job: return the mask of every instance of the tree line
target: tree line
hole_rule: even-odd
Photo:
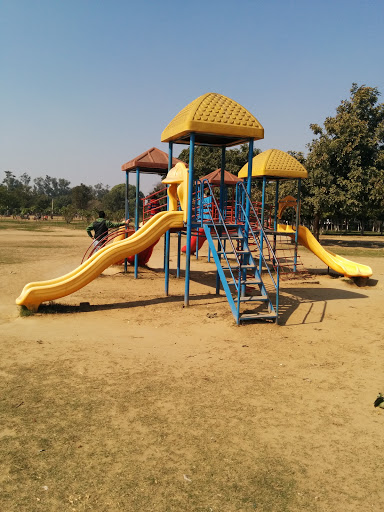
[[[23,173],[20,177],[16,177],[11,171],[5,171],[5,176],[0,186],[0,215],[16,215],[27,219],[30,215],[39,217],[44,216],[62,215],[67,222],[71,222],[75,216],[79,216],[89,221],[102,209],[106,211],[109,218],[117,221],[125,217],[125,184],[120,184],[113,187],[99,183],[93,186],[89,186],[82,183],[78,186],[70,187],[70,182],[65,179],[59,179],[49,176],[39,177],[32,180],[28,173]],[[129,185],[128,193],[130,217],[134,216],[136,200],[136,186]],[[144,196],[141,192],[139,196],[140,201]]]
[[[287,151],[302,163],[308,171],[308,178],[302,182],[301,198],[302,202],[301,215],[305,222],[312,227],[317,238],[321,227],[332,227],[346,231],[358,228],[363,233],[366,228],[375,225],[383,234],[384,218],[384,104],[378,102],[380,93],[376,87],[358,86],[355,82],[350,89],[350,97],[340,102],[333,117],[327,117],[322,125],[310,124],[314,137],[307,145],[308,153]],[[100,183],[94,186],[82,184],[71,188],[68,180],[49,177],[32,179],[26,172],[17,179],[11,171],[5,171],[5,177],[0,185],[0,215],[51,214],[61,213],[69,221],[77,214],[89,219],[102,207],[113,220],[124,218],[125,200],[125,184],[110,187]],[[221,148],[198,146],[195,150],[195,175],[197,179],[221,167]],[[248,160],[248,145],[226,150],[226,170],[236,174]],[[296,185],[292,180],[280,184],[280,196],[296,194]],[[132,184],[128,190],[130,216],[134,216],[136,189]],[[183,149],[178,158],[187,163],[189,159],[189,149]],[[260,184],[254,182],[253,196],[256,200],[260,198]],[[272,186],[267,189],[267,201],[274,203]],[[254,156],[260,153],[260,149],[254,149]],[[163,186],[157,185],[153,191],[159,190]],[[140,201],[144,196],[140,193]]]

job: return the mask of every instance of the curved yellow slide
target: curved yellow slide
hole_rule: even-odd
[[[316,239],[306,227],[299,225],[298,242],[312,252],[328,266],[337,272],[347,277],[370,277],[372,274],[372,269],[368,266],[354,262],[325,249]],[[276,229],[280,232],[290,233],[295,234],[295,229],[290,225],[278,224]]]
[[[32,311],[36,311],[42,302],[54,300],[75,292],[83,287],[100,275],[106,268],[127,257],[139,253],[155,242],[170,229],[183,228],[183,211],[178,211],[160,212],[154,216],[137,231],[128,238],[120,242],[108,245],[98,251],[73,271],[63,276],[47,281],[33,282],[26,285],[20,295],[16,300],[16,304],[25,306]]]

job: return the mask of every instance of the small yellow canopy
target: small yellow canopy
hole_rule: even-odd
[[[286,178],[307,178],[308,172],[298,160],[289,154],[277,149],[269,149],[254,157],[252,161],[252,177],[262,177],[267,176],[271,178],[275,177]],[[248,175],[248,164],[247,162],[238,173],[238,178],[246,178]]]
[[[256,140],[264,138],[264,129],[257,119],[243,107],[231,99],[217,93],[206,93],[193,101],[177,114],[164,130],[161,136],[161,141],[185,144],[189,144],[191,132],[195,133],[195,143],[222,146],[231,146],[246,142],[251,139]]]

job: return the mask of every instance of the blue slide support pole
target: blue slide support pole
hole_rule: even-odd
[[[170,231],[168,230],[165,235],[165,256],[164,260],[165,282],[165,295],[168,296],[169,294],[169,268],[170,246]],[[169,141],[168,162],[168,171],[172,168],[173,149],[173,143]],[[169,197],[167,193],[167,210],[169,210]]]
[[[267,179],[264,175],[263,179],[262,188],[262,206],[260,222],[261,224],[261,230],[265,229],[264,228],[265,207],[265,202],[266,182]],[[260,236],[260,246],[259,267],[259,273],[261,277],[262,268],[262,264],[263,244],[263,236]]]
[[[186,258],[185,281],[185,290],[184,305],[189,307],[189,299],[190,277],[190,264],[191,246],[192,212],[193,187],[194,179],[194,160],[195,138],[195,133],[191,133],[190,136],[189,161],[189,175],[188,198],[187,227],[186,244]]]
[[[177,268],[176,277],[179,278],[180,278],[180,274],[181,258],[181,231],[178,232],[178,236],[177,255]]]
[[[125,218],[126,222],[127,220],[129,221],[129,171],[126,171],[126,176],[125,197]],[[125,257],[124,264],[124,273],[127,273],[128,260]],[[126,232],[125,234],[125,238],[127,238],[128,234]],[[129,226],[128,222],[127,228]]]
[[[298,236],[300,220],[300,205],[301,197],[300,199],[301,193],[301,178],[299,178],[298,181],[297,203],[296,208],[296,218],[295,235],[295,239],[294,260],[294,272],[298,271],[297,270],[297,266],[298,244]]]
[[[249,142],[248,166],[247,185],[247,193],[249,197],[246,200],[245,216],[244,237],[245,244],[248,245],[249,229],[250,206],[252,183],[253,145],[253,138]],[[244,296],[246,292],[246,285],[242,284],[241,289],[241,296]],[[246,280],[246,271],[244,268],[242,271],[242,276],[243,284]],[[245,263],[249,263],[246,260]]]
[[[222,146],[221,163],[220,186],[220,195],[219,206],[222,217],[225,219],[224,208],[224,193],[225,189],[224,182],[224,174],[226,162],[226,148]],[[218,269],[216,275],[216,294],[219,294],[220,290],[220,277]],[[220,251],[220,240],[218,240],[218,251]],[[222,231],[219,227],[219,234],[221,235]],[[225,240],[222,246],[225,247]],[[219,255],[219,260],[221,260],[221,255]]]
[[[274,232],[278,231],[277,230],[277,221],[279,193],[279,181],[277,178],[276,182],[275,195],[275,199],[274,218]],[[275,232],[273,237],[274,243],[273,247],[274,253],[276,250],[276,241],[277,237]]]
[[[247,185],[247,193],[250,199],[251,199],[252,177],[252,170],[253,148],[253,140],[252,138],[249,142],[248,168]],[[247,198],[245,213],[246,211],[245,228],[245,235],[246,243],[248,240],[249,224],[250,208],[250,204]]]
[[[136,169],[136,195],[135,216],[135,230],[136,232],[139,228],[139,195],[140,175],[140,171],[138,166]],[[134,278],[137,279],[138,275],[138,254],[135,255],[134,266]]]

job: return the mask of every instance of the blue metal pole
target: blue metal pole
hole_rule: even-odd
[[[188,199],[187,226],[186,245],[186,259],[185,282],[185,293],[184,302],[185,306],[189,306],[189,299],[190,277],[190,264],[191,246],[192,212],[193,187],[194,177],[194,158],[195,138],[195,134],[191,132],[190,137],[189,160],[189,176]]]
[[[226,148],[222,146],[221,164],[220,185],[220,202],[219,200],[220,208],[221,212],[223,216],[223,218],[225,218],[223,209],[224,207],[224,195],[225,185],[224,181],[225,176],[224,176],[226,161]]]
[[[253,149],[253,138],[249,142],[248,166],[247,187],[247,193],[249,197],[246,202],[246,208],[245,231],[245,235],[246,243],[248,240],[249,225],[250,207],[251,194],[252,184],[252,171]]]
[[[165,295],[168,296],[169,294],[169,268],[170,246],[170,231],[168,230],[165,235],[165,259],[164,263],[165,277]],[[169,141],[168,162],[168,171],[172,168],[173,149],[173,143]],[[169,210],[169,197],[167,193],[167,210]]]
[[[177,260],[177,270],[176,277],[179,278],[180,278],[180,273],[181,255],[181,231],[178,232],[178,233]]]
[[[264,223],[265,203],[266,179],[265,175],[263,178],[262,191],[262,205],[260,222],[261,224],[261,229],[260,231],[264,229]],[[262,268],[262,264],[263,244],[263,237],[261,234],[260,239],[260,246],[259,267],[259,271],[261,277]]]
[[[139,193],[140,175],[140,171],[138,166],[136,169],[136,195],[135,216],[135,230],[136,232],[139,228]],[[134,276],[136,280],[138,276],[138,254],[135,255],[134,266]]]
[[[278,208],[279,188],[279,179],[276,179],[275,199],[274,218],[274,233],[275,231],[273,238],[274,242],[274,246],[273,248],[275,252],[276,250],[276,241],[277,221]]]
[[[300,205],[301,197],[300,199],[301,191],[301,178],[299,178],[298,181],[298,192],[297,197],[296,214],[295,239],[294,260],[294,272],[296,272],[297,268],[298,243],[298,236],[300,220]]]
[[[224,206],[225,203],[224,198],[224,193],[225,189],[224,182],[224,176],[226,161],[225,162],[226,152],[226,148],[222,146],[221,163],[220,186],[220,195],[219,206],[222,217],[225,219]],[[219,294],[220,290],[220,277],[217,269],[216,276],[216,294]],[[217,247],[219,252],[221,245],[219,239]],[[219,235],[223,234],[222,231],[219,227]],[[225,251],[225,239],[223,245]],[[219,260],[221,260],[221,253],[219,256]]]
[[[250,204],[251,199],[252,181],[252,175],[253,153],[253,139],[250,139],[249,143],[248,164],[247,187],[247,193],[250,199],[246,198],[244,226],[244,243],[246,247],[248,245],[249,231]],[[241,296],[244,296],[246,292],[246,287],[245,283],[246,279],[246,269],[242,269],[241,274],[243,283],[241,287]],[[242,261],[246,264],[249,262],[249,257],[244,256]],[[243,197],[242,202],[243,204]]]
[[[130,172],[126,171],[126,176],[125,197],[125,218],[126,222],[128,220],[129,222],[129,173]],[[125,257],[124,264],[124,273],[127,273],[128,260]],[[128,235],[126,231],[125,235],[126,239]],[[127,227],[129,227],[129,223],[128,222],[126,229],[127,231]]]

